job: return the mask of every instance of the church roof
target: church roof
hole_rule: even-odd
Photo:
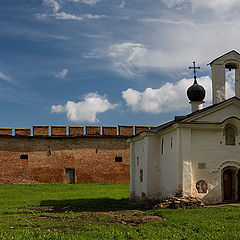
[[[211,105],[200,110],[194,112],[187,115],[181,116],[175,116],[174,120],[170,121],[159,126],[151,129],[147,131],[143,131],[146,132],[155,133],[167,128],[171,126],[175,123],[185,122],[186,121],[190,118],[197,115],[215,108],[221,105],[223,105],[229,102],[235,101],[235,100],[240,102],[240,99],[235,96],[233,97],[216,104]],[[133,138],[141,133],[138,134],[130,138]]]
[[[240,52],[239,54],[236,50],[232,50],[228,52],[223,55],[220,56],[213,60],[208,64],[206,65],[210,65],[214,62],[226,56],[227,55],[231,54],[232,53],[237,54],[240,58]]]
[[[191,117],[207,111],[211,109],[213,109],[217,107],[218,106],[226,104],[228,102],[230,102],[236,100],[240,102],[240,99],[238,97],[234,96],[235,97],[232,97],[228,99],[223,101],[216,104],[213,104],[200,110],[196,111],[184,116],[181,116],[181,120],[175,121],[176,122],[180,122],[184,120],[186,120]]]

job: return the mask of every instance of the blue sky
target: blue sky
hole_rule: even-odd
[[[192,73],[187,69],[194,60],[203,68],[198,72],[199,82],[207,89],[206,105],[211,104],[211,73],[209,67],[205,65],[215,58],[233,49],[240,51],[239,37],[240,21],[239,11],[240,7],[239,0],[134,0],[0,0],[0,93],[1,127],[30,127],[34,124],[93,125],[115,126],[119,124],[155,126],[172,119],[176,115],[182,115],[190,112],[190,106],[186,97],[186,90],[192,83]],[[232,73],[227,73],[228,79],[227,86],[229,98],[233,93]]]

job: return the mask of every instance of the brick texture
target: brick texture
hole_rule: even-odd
[[[117,134],[117,127],[102,127],[102,135],[111,136],[116,136]]]
[[[51,128],[51,135],[54,136],[66,136],[66,126],[60,126],[62,125],[55,126],[57,125],[52,125]]]
[[[84,127],[82,126],[69,126],[69,135],[72,136],[80,136],[84,135]]]
[[[132,136],[133,134],[133,126],[127,126],[119,125],[118,127],[119,131],[119,135],[122,136]]]
[[[130,162],[130,158],[129,145],[126,141],[126,137],[100,137],[102,136],[74,137],[64,136],[56,138],[48,137],[36,137],[32,136],[28,138],[12,137],[0,137],[0,184],[39,183],[66,183],[66,169],[71,168],[75,169],[75,183],[86,183],[90,182],[97,183],[106,183],[129,182]],[[115,162],[115,156],[121,156],[124,162]],[[20,155],[28,155],[28,159],[20,159]]]
[[[150,130],[149,129],[149,127],[145,126],[135,126],[135,133],[136,135],[140,133],[141,132]]]
[[[15,128],[15,136],[30,136],[31,134],[31,130],[28,128]]]
[[[12,128],[0,128],[0,135],[11,136],[12,134]]]
[[[101,134],[101,130],[100,126],[86,126],[86,135],[100,135]]]
[[[33,128],[33,135],[36,136],[48,136],[49,134],[49,126],[45,125],[34,125]]]

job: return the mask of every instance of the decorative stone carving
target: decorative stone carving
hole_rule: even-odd
[[[228,160],[223,162],[217,167],[219,168],[215,169],[212,169],[211,172],[214,173],[219,173],[223,168],[227,167],[231,167],[231,166],[235,167],[240,168],[240,162],[239,162],[236,160]]]
[[[208,188],[207,183],[203,180],[201,180],[196,183],[196,188],[199,194],[200,193],[207,193]]]

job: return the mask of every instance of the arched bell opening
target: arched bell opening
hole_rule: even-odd
[[[239,170],[235,167],[227,167],[222,170],[222,190],[223,202],[235,202],[239,201],[240,197],[239,196],[239,187],[240,183],[239,176]]]
[[[227,81],[229,85],[229,81],[232,89],[233,89],[235,85],[235,96],[239,98],[240,98],[240,54],[234,50],[231,51],[217,58],[210,63],[211,68],[212,72],[212,92],[213,104],[216,104],[223,101],[227,98],[231,97],[233,95],[232,91],[229,91],[226,96],[226,88],[228,91],[230,87],[228,84],[226,87],[226,77],[230,79]],[[226,71],[227,68],[227,73]]]
[[[234,96],[233,94],[232,96],[232,89],[235,93],[235,96],[239,97],[239,62],[230,61],[225,64],[225,84],[226,94],[226,98]],[[227,84],[230,84],[228,87]]]

